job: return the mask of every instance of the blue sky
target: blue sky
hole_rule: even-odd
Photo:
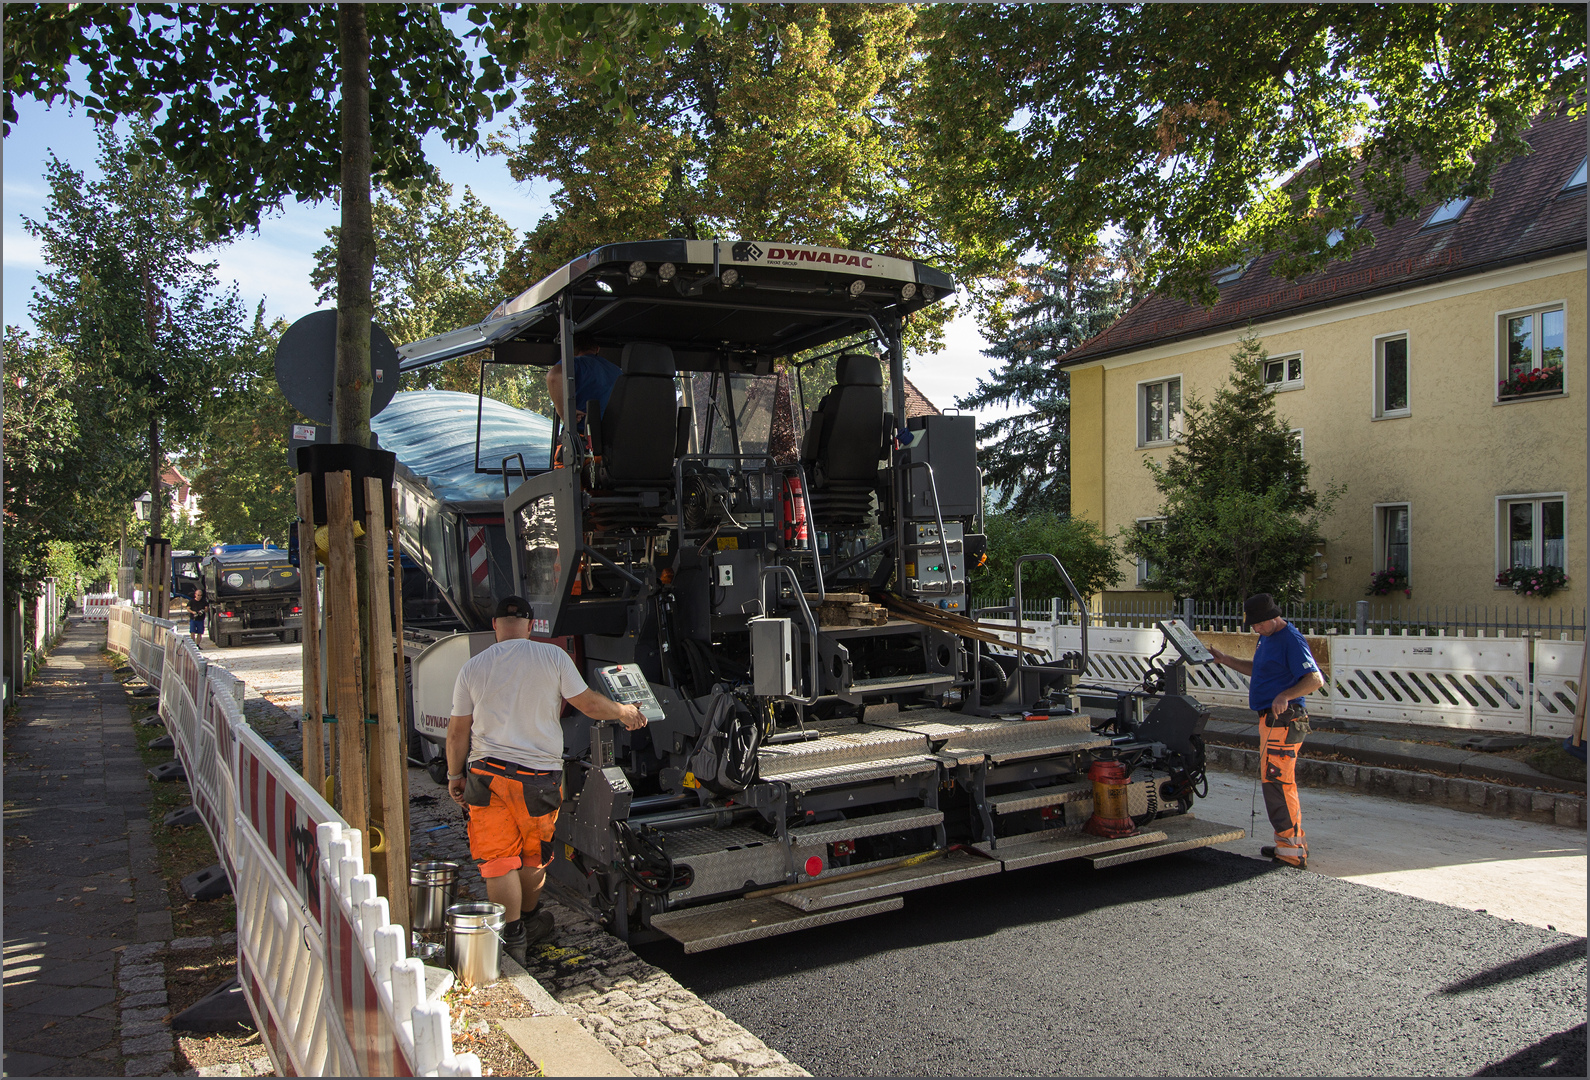
[[[24,230],[23,217],[42,220],[49,191],[44,179],[49,152],[93,178],[97,148],[93,125],[81,111],[74,113],[61,104],[49,109],[32,101],[18,100],[19,121],[3,144],[3,312],[5,326],[33,327],[28,305],[43,263],[38,243]],[[329,200],[320,204],[290,204],[279,214],[265,219],[257,233],[248,233],[213,253],[223,283],[237,282],[248,309],[264,299],[268,318],[293,320],[315,309],[316,295],[309,282],[316,250],[325,244],[325,230],[338,222],[338,209]],[[530,229],[549,209],[550,184],[514,182],[502,157],[463,155],[452,150],[436,135],[424,144],[428,155],[460,198],[466,185],[518,230]],[[944,352],[911,358],[910,379],[939,407],[950,407],[957,395],[968,393],[992,363],[980,354],[987,345],[967,314],[950,325]]]

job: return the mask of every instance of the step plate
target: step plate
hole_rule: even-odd
[[[1005,870],[1013,870],[1056,862],[1093,856],[1159,843],[1168,839],[1168,834],[1155,828],[1122,838],[1103,838],[1071,829],[1062,829],[1001,840],[999,848],[993,849],[984,844],[977,845],[977,850],[984,851],[1001,861]]]
[[[935,826],[943,823],[944,815],[940,810],[923,808],[918,810],[906,810],[792,828],[787,832],[792,846],[817,847],[840,840],[848,840]]]
[[[1001,869],[999,861],[963,851],[954,851],[945,858],[936,858],[921,864],[851,879],[815,885],[769,897],[795,909],[816,912],[949,882],[999,873]]]
[[[782,773],[773,775],[761,774],[761,779],[769,781],[775,780],[788,786],[791,790],[799,792],[889,778],[906,777],[937,770],[939,762],[937,758],[925,755],[920,756],[889,758],[878,761],[836,765],[807,771]]]
[[[1244,829],[1201,820],[1187,814],[1156,820],[1153,827],[1167,834],[1166,840],[1147,846],[1089,858],[1093,866],[1100,869],[1135,861],[1241,839],[1247,835]]]
[[[990,811],[996,814],[1010,814],[1044,807],[1085,800],[1091,804],[1092,782],[1085,781],[1076,783],[990,796],[986,800]]]
[[[899,909],[904,901],[896,895],[850,906],[807,913],[779,902],[773,897],[735,900],[707,906],[663,913],[652,918],[649,926],[680,942],[687,954],[700,952],[791,932]]]

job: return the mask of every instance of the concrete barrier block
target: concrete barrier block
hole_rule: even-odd
[[[1408,798],[1412,796],[1414,788],[1414,774],[1402,772],[1396,772],[1392,778],[1392,788],[1398,798]]]
[[[1535,813],[1550,814],[1554,812],[1555,806],[1555,796],[1546,792],[1532,792],[1530,810]]]
[[[1557,825],[1571,828],[1577,826],[1580,819],[1583,800],[1569,796],[1559,796],[1555,798],[1553,808],[1554,820]]]
[[[1350,764],[1341,764],[1339,767],[1342,786],[1353,787],[1358,786],[1360,779],[1360,767]]]
[[[1482,808],[1486,805],[1490,785],[1477,781],[1465,780],[1461,782],[1464,789],[1466,803],[1471,807]]]

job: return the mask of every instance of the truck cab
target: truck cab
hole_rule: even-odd
[[[209,638],[220,647],[228,647],[269,635],[284,643],[302,640],[302,615],[299,573],[283,549],[255,547],[214,550],[201,561],[200,570],[207,598],[206,614]]]

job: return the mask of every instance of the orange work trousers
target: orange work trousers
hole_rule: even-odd
[[[1307,845],[1301,822],[1300,806],[1295,777],[1298,752],[1310,728],[1304,709],[1294,705],[1277,719],[1269,709],[1262,711],[1260,718],[1260,762],[1265,807],[1275,835],[1275,858],[1291,865],[1299,865],[1307,856]]]

